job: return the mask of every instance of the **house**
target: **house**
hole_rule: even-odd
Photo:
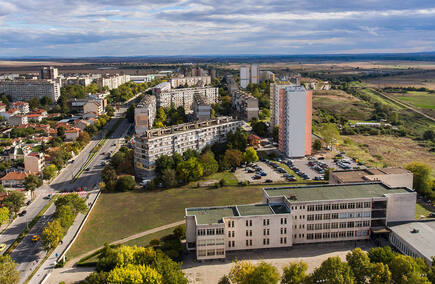
[[[24,157],[24,167],[26,172],[34,172],[41,173],[44,167],[45,163],[44,155],[41,153],[32,152],[25,156]]]
[[[0,103],[0,113],[5,112],[6,112],[6,104],[5,104],[1,102]]]
[[[80,120],[75,120],[74,123],[75,127],[76,127],[83,131],[87,126],[91,125],[91,122],[87,121],[89,120],[78,119]]]
[[[32,121],[41,122],[43,118],[41,114],[35,113],[31,113],[27,115],[28,121]]]
[[[30,110],[29,103],[22,101],[15,101],[17,102],[12,102],[9,107],[12,109],[19,109],[20,113],[26,114],[29,113]]]
[[[99,115],[103,114],[104,112],[104,105],[102,101],[103,100],[88,100],[83,106],[83,113],[93,112],[98,114]]]
[[[25,156],[31,152],[30,148],[26,146],[22,146],[19,145],[15,146],[14,146],[9,149],[9,160],[17,160],[24,159],[24,155]]]
[[[24,183],[25,179],[31,173],[27,172],[20,172],[14,171],[6,174],[4,177],[0,178],[1,183],[4,188],[17,188],[24,187]]]
[[[15,115],[10,117],[9,117],[8,121],[9,125],[13,126],[24,125],[28,124],[28,119],[27,115]]]
[[[98,113],[96,112],[89,112],[85,113],[82,117],[84,119],[92,118],[97,119],[98,117]]]
[[[0,116],[2,116],[7,120],[12,116],[19,114],[19,109],[10,109],[8,110],[0,113]]]
[[[76,140],[79,136],[80,132],[80,129],[76,127],[71,127],[67,129],[66,128],[65,135],[65,139],[68,141],[72,141]]]

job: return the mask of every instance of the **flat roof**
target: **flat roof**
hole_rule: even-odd
[[[357,170],[345,170],[333,171],[333,174],[343,182],[345,183],[348,182],[360,182],[367,181],[367,180],[366,176],[377,175],[401,174],[411,173],[409,171],[403,168],[367,168],[369,169]]]
[[[390,224],[388,226],[391,230],[393,232],[406,242],[421,254],[429,260],[430,260],[432,256],[435,256],[435,219],[431,220],[415,221],[403,223]]]
[[[351,184],[329,185],[320,185],[279,188],[264,188],[263,190],[270,196],[284,196],[291,202],[296,201],[334,200],[347,199],[361,198],[382,197],[386,194],[408,193],[411,192],[404,187],[400,188],[390,188],[381,183],[363,183],[359,184]]]
[[[274,214],[274,213],[268,204],[261,204],[257,205],[241,205],[237,206],[241,216],[246,216],[265,215],[269,215]]]

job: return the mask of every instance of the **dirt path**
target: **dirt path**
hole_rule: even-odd
[[[181,225],[185,223],[184,219],[180,221],[165,225],[148,230],[135,234],[130,236],[110,243],[110,245],[112,245],[124,243],[134,239],[142,237],[151,234],[167,229]],[[91,254],[100,249],[104,247],[104,245],[93,250],[89,251],[86,253],[76,257],[70,260],[68,260],[64,267],[65,268],[71,268],[82,258]]]

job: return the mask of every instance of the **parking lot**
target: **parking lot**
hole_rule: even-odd
[[[326,165],[324,169],[331,168],[335,170],[355,169],[356,168],[365,169],[364,165],[358,165],[354,160],[350,159],[343,155],[342,160],[348,163],[342,163],[343,169],[335,161],[331,159],[325,159],[319,160],[317,159],[311,160],[316,163],[320,162],[320,164],[324,164]],[[323,176],[323,173],[315,170],[315,167],[311,167],[309,164],[310,160],[307,158],[300,158],[298,159],[292,159],[295,166],[301,171],[307,174],[310,179],[317,177]]]
[[[253,177],[257,174],[253,168],[251,167],[247,167],[253,172],[249,172],[244,168],[238,168],[235,173],[235,175],[238,181],[241,182],[249,181],[251,183],[264,183],[267,181],[265,180],[270,180],[274,183],[278,182],[282,182],[286,181],[282,174],[276,171],[270,166],[263,162],[254,163],[259,167],[265,172],[266,176],[262,176],[258,179],[254,179]]]

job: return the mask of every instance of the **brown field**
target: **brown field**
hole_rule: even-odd
[[[1,61],[0,59],[0,67],[17,67],[38,66],[49,66],[47,65],[54,66],[65,66],[63,65],[73,66],[89,64],[90,63],[78,63],[80,62],[75,63],[67,62],[69,63],[64,62],[44,61]]]
[[[435,171],[435,154],[428,152],[428,149],[418,145],[417,142],[408,138],[388,136],[369,136],[356,135],[352,136],[345,136],[361,146],[362,152],[367,149],[369,154],[374,157],[382,157],[380,160],[387,166],[403,166],[411,162],[418,161],[428,163]],[[374,160],[379,160],[379,158],[375,158]]]
[[[415,74],[411,74],[391,76],[375,78],[366,80],[365,81],[369,86],[376,87],[385,87],[389,86],[396,87],[424,87],[430,89],[435,89],[435,71],[430,71],[422,73]]]

